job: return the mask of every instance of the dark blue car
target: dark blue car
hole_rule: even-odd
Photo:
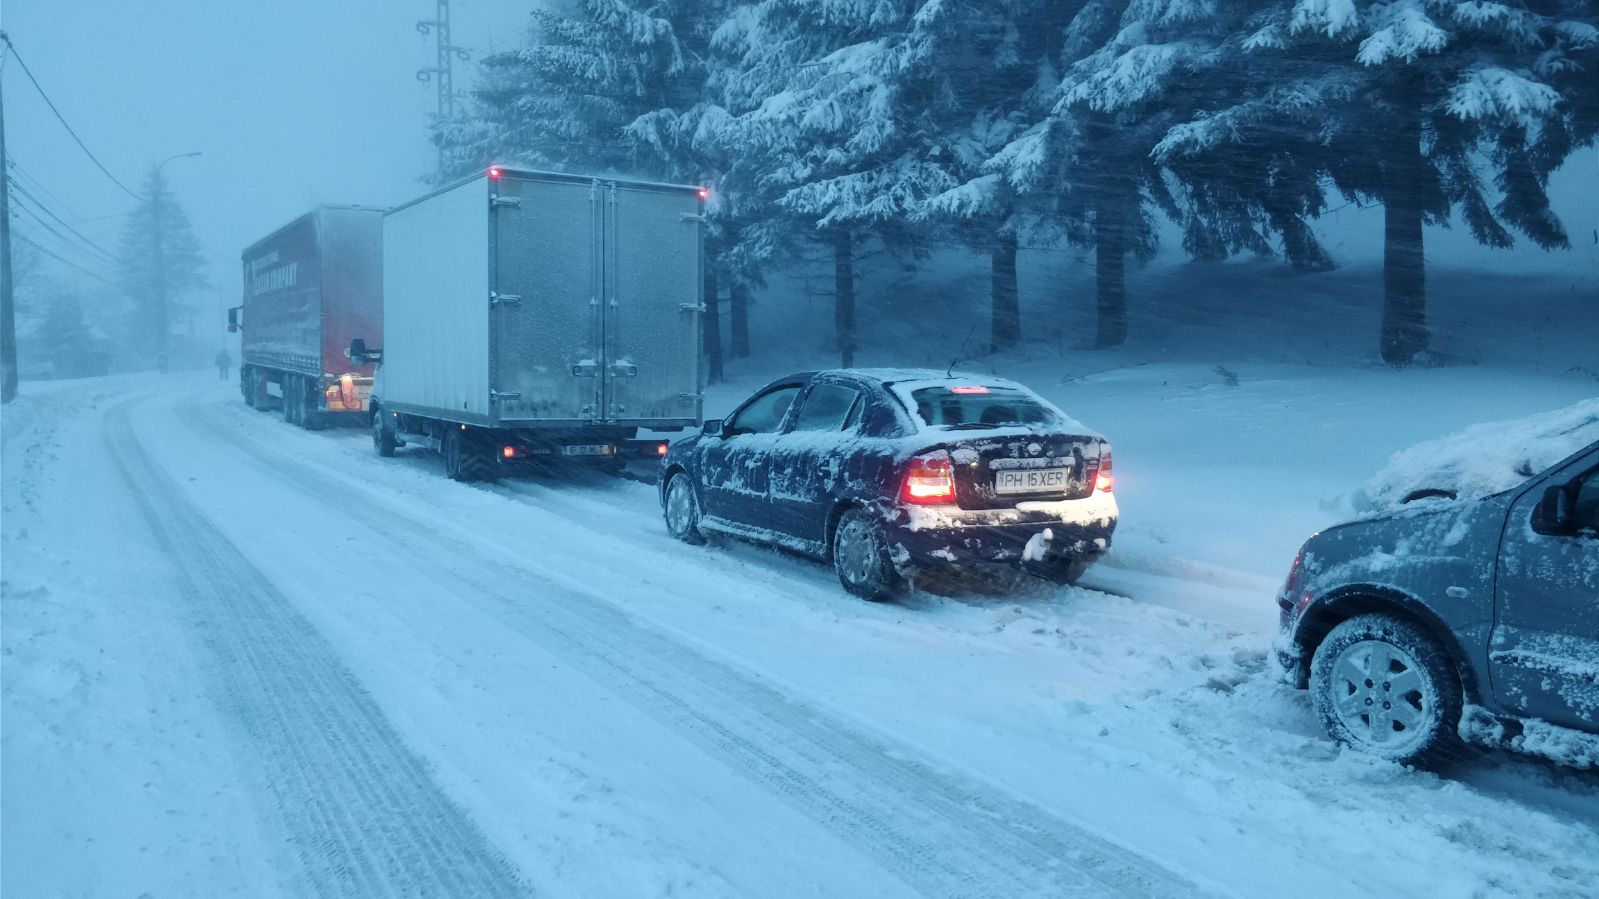
[[[797,374],[771,382],[724,419],[707,421],[699,435],[673,444],[662,462],[661,499],[668,529],[675,537],[696,544],[713,532],[785,547],[832,562],[846,590],[873,600],[889,599],[921,573],[954,567],[1017,565],[1060,581],[1073,582],[1107,551],[1119,514],[1112,490],[1111,450],[1105,441],[1023,386],[1000,378],[911,370],[837,370]]]

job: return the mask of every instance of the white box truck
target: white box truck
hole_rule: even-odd
[[[508,465],[559,457],[576,457],[620,469],[640,429],[675,431],[698,426],[702,417],[703,189],[692,187],[495,167],[384,214],[384,334],[381,348],[353,339],[348,353],[353,360],[379,362],[371,401],[374,448],[383,456],[409,444],[439,451],[452,479],[493,478]]]

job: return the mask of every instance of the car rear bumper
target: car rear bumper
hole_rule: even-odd
[[[888,534],[892,553],[901,567],[920,568],[954,565],[1045,563],[1066,560],[1095,560],[1108,550],[1118,517],[1114,496],[1102,494],[1087,499],[1049,503],[1026,503],[1015,509],[970,511],[944,507],[904,508]]]

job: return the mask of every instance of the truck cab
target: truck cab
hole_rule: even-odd
[[[1351,747],[1406,763],[1437,764],[1467,742],[1531,752],[1579,767],[1599,766],[1599,443],[1594,443],[1508,491],[1469,501],[1427,496],[1396,510],[1330,528],[1305,542],[1278,597],[1282,623],[1277,655],[1289,684],[1310,690],[1316,711],[1332,737]]]

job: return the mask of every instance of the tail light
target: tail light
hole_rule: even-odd
[[[512,445],[505,445],[502,449],[502,457],[506,459],[514,459],[517,455],[516,447]]]
[[[949,503],[955,501],[955,486],[952,462],[946,452],[940,451],[912,458],[901,490],[901,501],[912,504],[936,504]]]
[[[1108,493],[1113,490],[1114,480],[1113,474],[1112,455],[1110,447],[1104,447],[1101,451],[1100,461],[1095,481],[1095,491]]]
[[[666,456],[670,445],[666,442],[660,442],[656,448],[656,455],[660,457]]]

